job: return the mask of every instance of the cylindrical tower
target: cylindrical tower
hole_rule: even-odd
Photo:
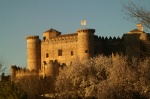
[[[78,37],[78,56],[80,60],[89,58],[94,56],[94,35],[95,29],[79,29],[78,31],[77,29]]]
[[[40,68],[41,62],[41,46],[40,42],[41,44],[39,37],[40,36],[28,36],[26,37],[27,41],[27,59],[28,69],[30,70],[34,70],[38,72]]]

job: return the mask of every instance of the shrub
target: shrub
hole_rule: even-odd
[[[102,55],[97,57],[90,59],[83,63],[78,60],[71,65],[66,67],[62,70],[61,69],[58,77],[57,77],[55,85],[55,89],[57,98],[84,98],[88,98],[115,99],[134,99],[136,98],[141,99],[145,98],[150,98],[150,62],[148,59],[142,60],[138,60],[134,58],[133,57],[130,61],[124,56],[109,57],[103,56]]]

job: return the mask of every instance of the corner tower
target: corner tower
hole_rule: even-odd
[[[78,31],[77,29],[78,37],[78,56],[80,60],[92,57],[94,56],[94,37],[95,29],[79,29]]]
[[[34,70],[38,72],[40,68],[41,62],[41,43],[39,37],[40,36],[28,36],[26,37],[27,43],[27,59],[28,69],[30,70]]]

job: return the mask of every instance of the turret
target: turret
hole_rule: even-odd
[[[61,32],[58,31],[54,29],[50,29],[46,31],[43,33],[43,38],[44,40],[48,39],[61,35]]]
[[[94,35],[95,29],[79,29],[78,31],[77,29],[78,37],[78,56],[80,60],[89,58],[94,56]]]
[[[26,37],[27,43],[27,57],[28,69],[31,70],[29,71],[34,70],[38,72],[40,68],[41,62],[41,47],[40,42],[41,44],[39,37],[40,36],[28,36]]]

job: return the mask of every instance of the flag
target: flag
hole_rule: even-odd
[[[81,25],[85,26],[86,24],[86,20],[81,20]]]

